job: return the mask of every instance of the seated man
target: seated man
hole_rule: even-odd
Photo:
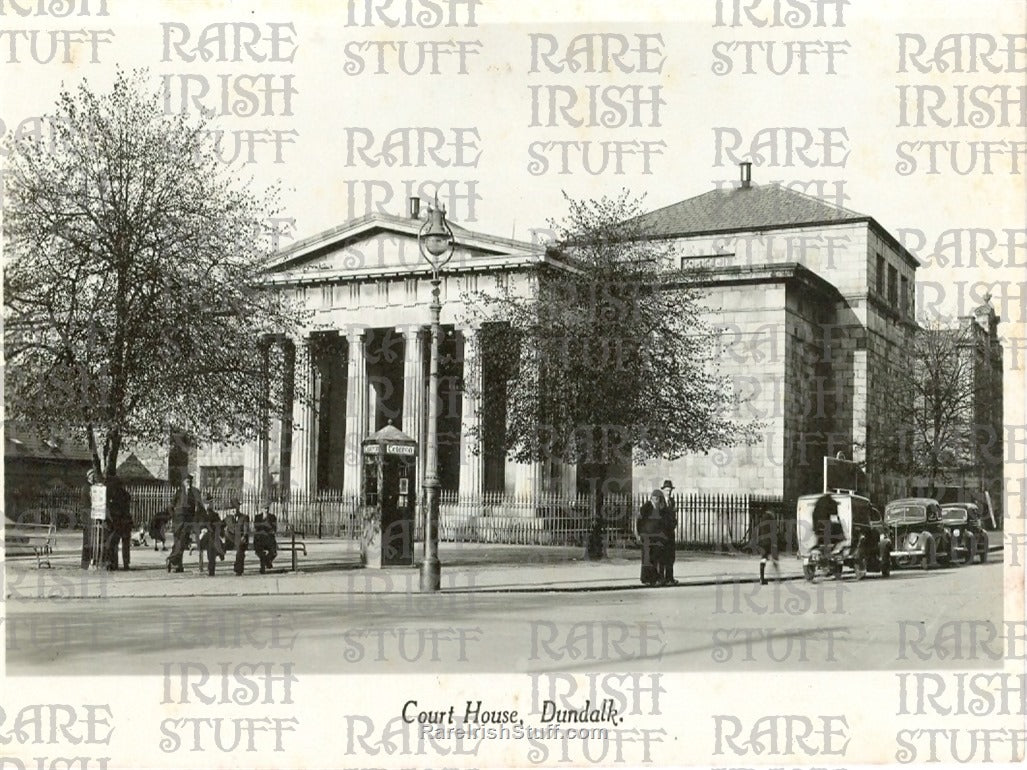
[[[225,551],[235,551],[235,556],[233,569],[236,575],[242,575],[244,570],[245,553],[248,548],[251,528],[248,516],[242,513],[240,501],[236,499],[230,502],[231,511],[225,516],[222,526],[225,540]]]
[[[225,559],[225,548],[222,538],[223,523],[214,508],[210,506],[206,510],[202,528],[199,535],[198,540],[200,567],[202,572],[205,552],[207,557],[207,571],[209,576],[214,576],[216,559]]]
[[[253,526],[253,548],[260,561],[260,570],[262,574],[272,567],[273,561],[277,554],[277,543],[276,539],[277,529],[277,517],[266,508],[254,517]]]

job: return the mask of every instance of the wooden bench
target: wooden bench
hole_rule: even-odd
[[[291,552],[291,571],[298,571],[298,554],[307,555],[306,544],[301,538],[305,536],[304,532],[289,528],[282,532],[276,534],[276,543],[278,551],[287,551]]]
[[[37,569],[41,567],[44,559],[48,568],[53,568],[50,558],[56,546],[56,528],[54,523],[46,524],[19,523],[5,530],[5,547],[24,546],[32,549],[36,556],[37,562]]]

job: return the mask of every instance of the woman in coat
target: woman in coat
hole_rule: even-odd
[[[642,555],[640,579],[643,585],[657,585],[660,581],[660,562],[666,543],[666,536],[663,518],[663,512],[666,507],[666,502],[662,492],[654,489],[647,501],[641,505],[637,522],[637,534],[642,546]]]

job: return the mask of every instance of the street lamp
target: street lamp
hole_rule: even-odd
[[[434,207],[429,207],[428,217],[418,232],[418,246],[423,257],[432,269],[431,332],[428,407],[428,421],[425,477],[423,487],[427,508],[425,522],[425,546],[420,575],[420,587],[422,591],[439,591],[441,583],[441,566],[438,556],[439,522],[440,516],[440,483],[438,475],[438,370],[441,304],[440,297],[440,271],[451,259],[454,249],[454,235],[446,220],[444,207],[440,206],[436,193]]]

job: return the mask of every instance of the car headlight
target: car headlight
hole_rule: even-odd
[[[958,528],[954,528],[956,529],[953,529],[953,536],[958,537],[959,537],[960,533],[960,531]]]
[[[919,539],[919,535],[914,533],[908,536],[908,544],[911,546],[916,546]]]

